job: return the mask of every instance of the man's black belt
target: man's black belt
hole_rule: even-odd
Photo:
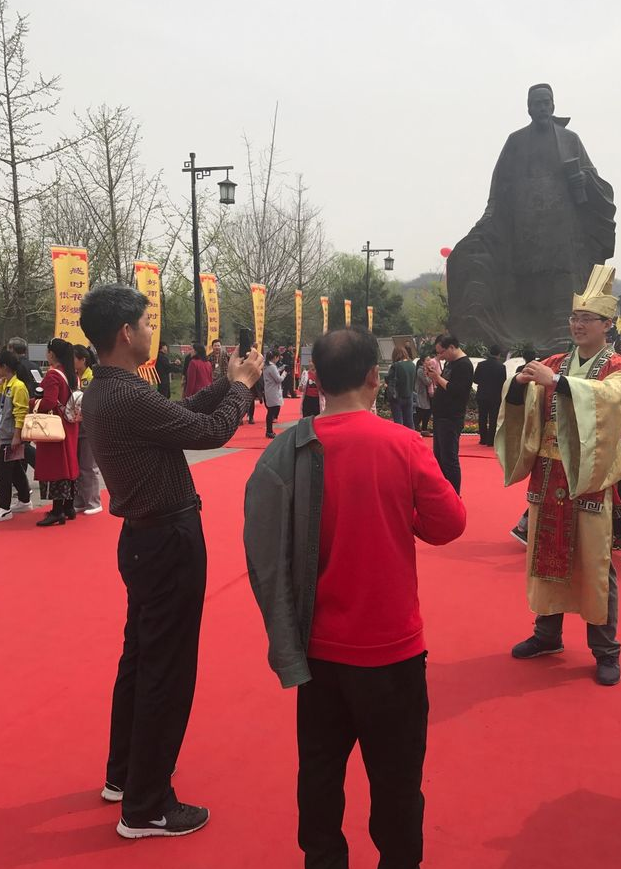
[[[171,521],[180,516],[191,511],[200,512],[202,507],[200,498],[198,496],[192,502],[173,511],[162,514],[157,514],[134,519],[125,518],[124,525],[129,528],[143,528],[163,526],[170,524]]]

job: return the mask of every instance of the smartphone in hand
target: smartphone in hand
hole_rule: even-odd
[[[251,330],[246,328],[241,328],[239,335],[239,355],[242,359],[247,356],[252,348],[253,340],[253,334]]]

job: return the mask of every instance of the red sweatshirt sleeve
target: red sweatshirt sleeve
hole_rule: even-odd
[[[445,544],[461,536],[466,526],[466,511],[463,502],[442,473],[436,459],[420,438],[413,438],[410,450],[410,468],[415,508],[413,519],[413,533],[422,540],[433,545]]]

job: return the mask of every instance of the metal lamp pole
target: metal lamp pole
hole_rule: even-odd
[[[228,174],[234,167],[228,166],[197,167],[195,163],[196,153],[190,152],[190,161],[184,161],[183,172],[190,172],[191,178],[192,243],[193,269],[194,303],[195,341],[201,343],[202,333],[201,325],[202,313],[202,306],[200,280],[200,268],[196,185],[196,181],[209,176],[215,171],[226,171],[227,177],[225,181],[219,182],[220,192],[220,203],[228,205],[234,204],[236,184],[229,179]]]
[[[392,256],[392,249],[372,249],[369,241],[367,241],[361,252],[366,253],[366,305],[368,310],[370,302],[370,257],[381,253],[385,253],[389,255],[384,260],[384,270],[394,270],[394,259]]]

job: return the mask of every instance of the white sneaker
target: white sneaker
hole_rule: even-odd
[[[19,500],[17,494],[12,495],[12,508],[15,504],[19,503]],[[34,490],[30,489],[29,490],[29,496],[31,496]]]
[[[11,510],[10,510],[0,513],[0,522],[3,522],[8,521],[13,519],[13,514]]]
[[[84,511],[79,511],[84,513],[84,515],[94,515],[103,512],[103,508],[100,504],[100,506],[82,510]]]
[[[12,505],[11,509],[13,513],[19,513],[31,511],[33,510],[33,506],[32,501],[24,502],[18,501]]]

